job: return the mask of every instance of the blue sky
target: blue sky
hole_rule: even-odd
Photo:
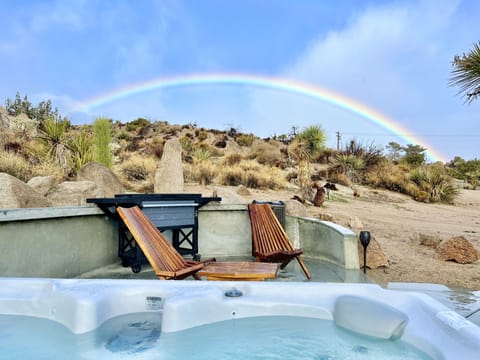
[[[116,120],[129,121],[142,117],[178,124],[194,123],[204,127],[223,130],[232,127],[264,137],[289,133],[293,125],[299,128],[320,124],[328,135],[327,146],[336,147],[336,131],[342,133],[342,144],[353,138],[360,142],[386,145],[390,140],[406,145],[408,139],[360,116],[326,102],[291,93],[248,85],[220,85],[210,84],[158,89],[128,97],[97,107],[78,109],[77,104],[122,88],[156,79],[211,73],[263,76],[294,81],[324,88],[361,103],[395,121],[428,148],[441,155],[444,161],[459,155],[465,159],[480,158],[480,100],[469,105],[448,84],[453,56],[470,50],[474,42],[480,41],[480,1],[458,1],[280,0],[157,0],[83,0],[57,1],[0,0],[0,101],[14,97],[17,91],[35,103],[48,99],[75,123],[91,122],[96,116],[107,116]]]

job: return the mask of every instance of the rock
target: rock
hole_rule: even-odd
[[[38,122],[29,118],[26,114],[22,113],[16,116],[9,116],[9,128],[15,132],[27,133],[34,136],[37,132],[37,128]]]
[[[51,205],[48,200],[34,189],[18,179],[6,173],[0,173],[0,208],[26,208],[47,207]]]
[[[308,215],[307,209],[304,205],[299,202],[295,200],[290,199],[290,200],[285,201],[285,211],[287,215],[295,216],[300,217],[307,217]]]
[[[327,221],[334,222],[334,218],[331,214],[325,213],[321,213],[317,215],[318,218],[323,221]]]
[[[182,148],[178,139],[172,138],[165,143],[161,160],[155,174],[154,191],[156,193],[182,193],[184,189],[184,178],[182,164]]]
[[[86,198],[106,197],[103,188],[99,187],[95,182],[89,181],[67,181],[59,184],[54,191],[47,195],[47,199],[51,202],[53,206],[75,206],[86,205]]]
[[[125,190],[118,178],[110,169],[105,166],[101,164],[96,162],[92,162],[85,165],[80,168],[77,177],[78,181],[91,181],[95,183],[102,191],[104,197],[112,197],[116,194],[121,194],[125,192]]]
[[[454,261],[461,264],[467,264],[476,262],[479,258],[479,252],[475,248],[472,243],[462,236],[458,236],[444,241],[440,243],[436,250],[437,253],[436,258],[440,260],[449,261]]]
[[[50,192],[56,187],[57,183],[56,177],[52,175],[50,176],[37,176],[30,179],[26,184],[30,186],[39,193],[44,196],[48,194]]]
[[[363,224],[360,219],[356,216],[352,217],[349,218],[348,225],[351,229],[360,229],[364,227]]]
[[[369,269],[373,269],[381,267],[388,267],[388,260],[379,243],[375,240],[373,235],[367,248],[367,258],[366,264]],[[361,269],[363,266],[364,250],[362,245],[360,241],[358,241],[358,248],[360,267]]]
[[[225,188],[217,188],[219,189],[215,189],[217,196],[222,198],[221,204],[245,204],[249,202],[247,201],[235,191],[231,189]]]
[[[351,187],[353,194],[353,196],[356,197],[361,197],[362,195],[361,190],[357,187],[353,186]]]
[[[247,196],[251,195],[251,192],[243,185],[239,185],[237,189],[237,194],[238,194],[242,196]]]
[[[413,241],[421,245],[434,248],[438,247],[442,240],[436,236],[419,233],[415,233],[413,236]]]

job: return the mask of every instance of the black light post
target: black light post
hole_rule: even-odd
[[[367,248],[369,244],[371,237],[370,232],[368,231],[360,231],[359,238],[364,250],[364,257],[363,272],[366,273],[366,254]]]

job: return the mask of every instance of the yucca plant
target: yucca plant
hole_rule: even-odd
[[[69,165],[68,160],[69,155],[67,145],[66,147],[67,135],[67,131],[71,124],[67,121],[61,120],[57,120],[52,117],[49,117],[39,124],[39,133],[38,137],[47,148],[47,155],[53,159],[61,168],[68,168]]]
[[[82,129],[80,133],[75,135],[71,137],[67,140],[66,145],[69,150],[69,163],[72,170],[73,174],[77,174],[79,170],[82,166],[94,161],[95,159],[94,143],[90,135],[86,129]]]
[[[473,49],[468,54],[454,57],[453,64],[454,69],[452,70],[449,84],[452,86],[459,86],[459,93],[464,93],[466,97],[466,101],[470,103],[480,95],[480,41],[473,44]]]
[[[200,148],[196,148],[192,150],[190,155],[192,159],[194,164],[199,164],[204,162],[211,158],[212,154],[209,149]]]
[[[426,166],[412,170],[410,180],[419,187],[420,191],[423,191],[429,194],[429,201],[433,202],[452,203],[460,192],[453,182],[452,178],[445,174],[445,171],[442,166],[434,165],[430,166]]]

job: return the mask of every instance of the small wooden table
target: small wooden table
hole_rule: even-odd
[[[205,276],[209,280],[226,280],[249,281],[262,281],[266,279],[272,279],[276,277],[280,264],[274,263],[252,262],[211,262],[196,274],[200,276]]]

